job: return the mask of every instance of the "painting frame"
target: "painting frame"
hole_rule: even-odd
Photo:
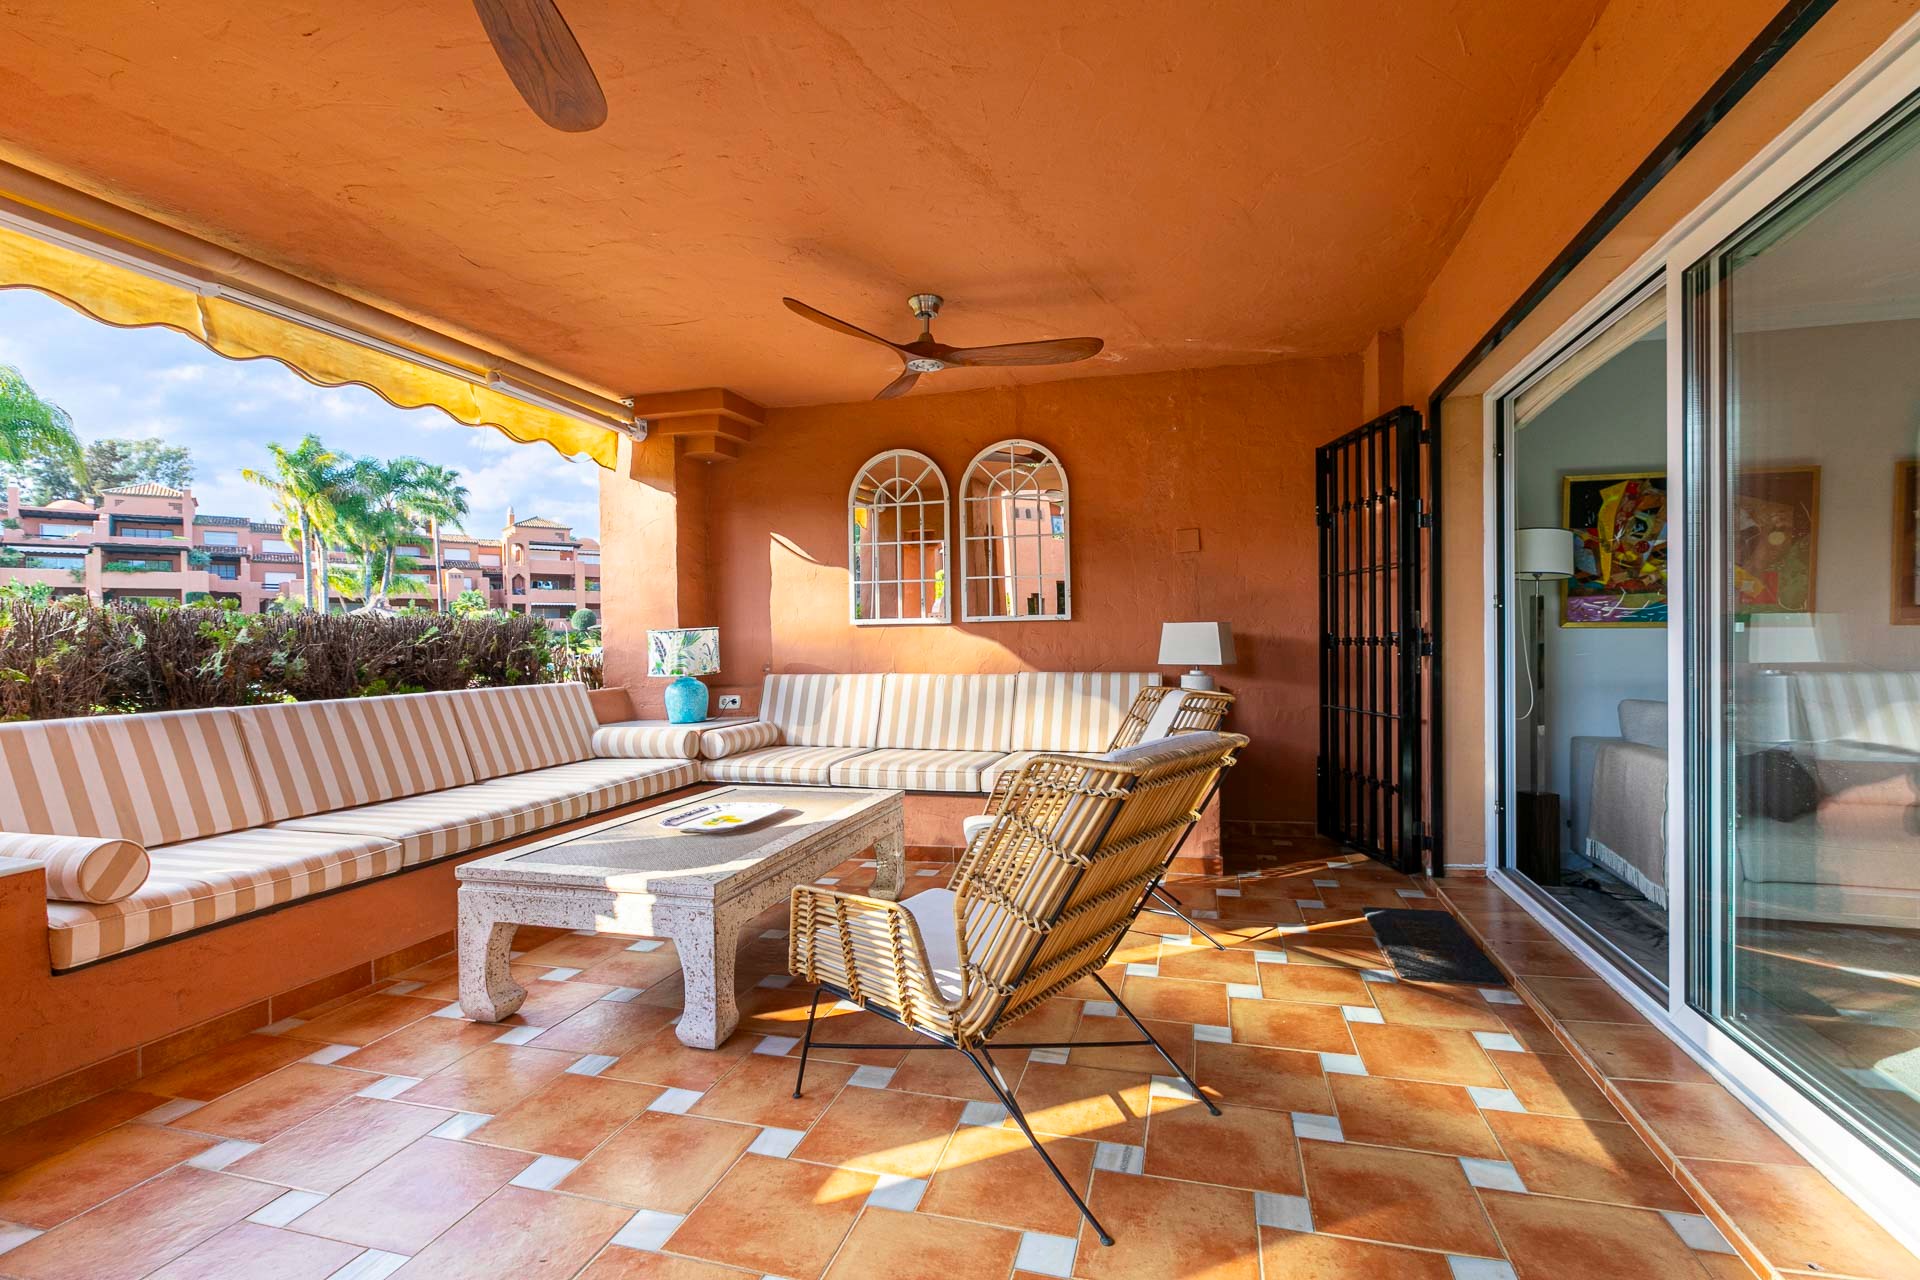
[[[1893,545],[1890,608],[1890,624],[1898,626],[1920,625],[1920,457],[1895,461],[1893,508]]]
[[[1663,558],[1659,591],[1635,593],[1649,598],[1629,608],[1630,615],[1639,615],[1652,608],[1659,609],[1659,617],[1629,616],[1621,619],[1575,617],[1575,585],[1578,576],[1560,582],[1560,627],[1570,629],[1607,628],[1661,628],[1667,626],[1668,581]],[[1570,473],[1562,476],[1561,526],[1577,533],[1583,526],[1574,524],[1575,498],[1585,501],[1585,495],[1576,492],[1584,487],[1603,486],[1625,481],[1656,481],[1663,496],[1660,541],[1664,545],[1666,524],[1664,497],[1668,479],[1663,469],[1599,473]]]
[[[1741,619],[1764,615],[1807,615],[1817,611],[1819,512],[1821,469],[1817,464],[1788,464],[1743,468],[1738,474],[1732,503],[1737,514],[1752,510],[1743,504],[1769,500],[1775,505],[1797,506],[1805,512],[1805,530],[1793,530],[1805,547],[1805,598],[1796,600],[1780,599],[1758,605],[1741,599],[1734,603],[1733,614]],[[1730,546],[1727,554],[1737,569],[1752,577],[1753,556],[1741,561],[1739,546]]]

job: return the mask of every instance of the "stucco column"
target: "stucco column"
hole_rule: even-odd
[[[665,682],[646,678],[646,633],[649,629],[715,625],[707,552],[706,515],[709,462],[689,457],[685,438],[656,433],[643,441],[622,441],[617,468],[601,475],[602,610],[607,684],[627,686],[640,717],[664,716],[661,690]]]

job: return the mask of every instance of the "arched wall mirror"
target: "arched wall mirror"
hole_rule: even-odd
[[[893,450],[875,456],[863,466],[853,482],[848,499],[850,618],[855,625],[924,625],[950,622],[948,582],[949,491],[939,467],[926,455],[910,450]]]
[[[963,618],[967,622],[1065,620],[1071,617],[1070,546],[1068,487],[1064,469],[1050,450],[1029,440],[1002,440],[979,453],[970,465],[961,484],[961,558],[964,583]]]

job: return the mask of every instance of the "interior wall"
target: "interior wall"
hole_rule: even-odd
[[[764,427],[736,461],[714,464],[707,499],[715,621],[720,626],[723,672],[709,682],[715,693],[740,692],[751,710],[765,671],[979,672],[1154,669],[1162,621],[1226,620],[1235,631],[1238,662],[1215,673],[1220,686],[1240,696],[1229,725],[1254,739],[1226,786],[1228,818],[1311,822],[1317,745],[1317,593],[1312,450],[1361,421],[1361,360],[1356,356],[1158,374],[1076,380],[842,405],[770,410]],[[956,493],[969,461],[984,447],[1009,438],[1029,438],[1054,450],[1068,475],[1070,502],[1073,620],[906,626],[854,626],[848,616],[847,492],[862,463],[887,449],[915,449],[936,460]]]

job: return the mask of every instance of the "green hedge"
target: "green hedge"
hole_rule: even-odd
[[[545,626],[536,618],[508,615],[457,619],[435,615],[245,614],[218,608],[101,607],[77,601],[48,604],[0,601],[0,720],[40,719],[95,714],[170,710],[534,683],[565,678]]]

